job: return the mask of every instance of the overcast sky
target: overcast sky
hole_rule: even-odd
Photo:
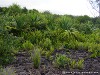
[[[14,3],[19,4],[17,5],[21,5],[21,7],[25,7],[29,9],[36,9],[40,11],[48,10],[53,13],[60,14],[76,15],[84,15],[93,16],[91,17],[96,16],[99,14],[95,12],[92,8],[88,1],[89,0],[0,0],[0,6],[8,6]]]

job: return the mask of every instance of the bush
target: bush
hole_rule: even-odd
[[[41,61],[40,49],[36,48],[35,48],[33,52],[31,54],[31,58],[33,62],[34,68],[37,68],[35,69],[39,68]]]
[[[66,55],[56,55],[56,60],[55,58],[54,65],[59,68],[61,68],[59,67],[65,68],[66,64],[67,65],[69,66],[70,62],[70,58],[67,58]]]
[[[92,53],[93,54],[89,57],[95,58],[100,56],[100,44],[92,43],[91,44],[90,42],[88,51]]]
[[[40,41],[39,45],[46,50],[50,50],[50,48],[52,45],[52,43],[50,39],[49,38],[45,38],[47,39],[42,39],[44,40]]]
[[[7,35],[1,36],[0,37],[0,63],[1,65],[5,65],[11,62],[14,58],[14,54],[17,53],[20,47],[21,43],[20,44],[20,39],[17,37],[15,37],[11,35],[5,34]]]
[[[77,68],[82,69],[83,69],[84,64],[84,60],[82,59],[78,60],[78,61],[76,65]]]
[[[30,50],[33,49],[33,44],[29,41],[27,41],[22,44],[22,48],[26,50]]]
[[[75,60],[71,60],[70,66],[71,68],[75,68],[76,66],[76,61]]]

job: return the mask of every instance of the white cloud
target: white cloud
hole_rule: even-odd
[[[49,10],[54,13],[61,14],[65,14],[80,15],[87,15],[92,16],[94,15],[90,13],[92,12],[93,14],[93,11],[89,3],[90,2],[86,2],[89,0],[0,0],[0,6],[7,6],[13,4],[11,3],[16,3],[22,6],[23,7],[27,7],[29,9],[37,9],[41,11],[45,10]],[[97,13],[96,14],[97,16]]]

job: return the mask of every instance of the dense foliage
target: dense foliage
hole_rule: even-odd
[[[14,4],[8,7],[0,7],[0,65],[6,64],[10,62],[13,58],[14,54],[20,50],[32,50],[36,46],[40,48],[41,48],[41,55],[43,56],[47,56],[45,57],[50,58],[50,55],[57,49],[61,49],[66,48],[64,49],[82,50],[86,50],[92,53],[91,56],[91,57],[95,58],[100,56],[100,18],[96,17],[97,18],[92,18],[88,16],[79,16],[63,15],[51,14],[50,12],[46,11],[42,13],[34,9],[33,10],[29,10],[24,7],[25,8],[22,8],[18,5]],[[57,63],[61,66],[64,66],[64,62],[65,60],[60,61],[60,58],[66,58],[63,56],[54,60],[59,61],[63,63],[63,64]]]

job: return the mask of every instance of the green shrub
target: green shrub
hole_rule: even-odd
[[[33,44],[29,41],[27,41],[22,44],[22,48],[26,50],[30,50],[33,49]]]
[[[44,39],[43,34],[41,31],[37,30],[35,31],[30,33],[30,38],[28,38],[32,43],[33,44],[39,44],[40,41]],[[42,44],[43,44],[43,43],[42,42]]]
[[[13,35],[5,34],[7,35],[0,36],[0,65],[5,65],[11,62],[14,58],[14,54],[17,53],[20,48],[21,43],[20,42],[20,38],[12,36]]]
[[[55,49],[62,49],[64,45],[64,43],[61,43],[58,39],[57,43],[56,41],[54,45],[53,45]]]
[[[48,60],[51,55],[51,52],[50,51],[46,51],[45,55]]]
[[[52,43],[50,39],[48,38],[43,38],[43,40],[39,42],[39,44],[42,48],[46,50],[50,50],[50,49],[52,45]]]
[[[98,56],[96,51],[93,53],[92,53],[90,57],[92,58],[96,58]]]
[[[60,27],[67,30],[71,28],[73,21],[71,18],[72,17],[65,16],[61,16],[61,19],[59,21]]]
[[[75,60],[71,60],[70,67],[72,68],[76,68],[76,61]]]
[[[100,56],[100,44],[92,43],[90,43],[88,51],[92,53],[90,57],[95,58]]]
[[[75,41],[71,40],[69,40],[71,41],[65,44],[65,48],[70,49],[75,49]]]
[[[82,59],[78,60],[78,61],[76,65],[77,68],[79,69],[83,69],[84,65],[84,61],[85,60]]]
[[[75,49],[78,50],[88,50],[89,43],[87,42],[80,42],[76,41],[75,44]]]
[[[43,43],[45,49],[46,47],[49,51],[50,49],[51,44],[52,46],[51,40],[48,38],[47,37]]]
[[[32,58],[34,68],[37,68],[35,69],[39,68],[40,64],[41,64],[41,60],[40,49],[36,48],[35,48],[33,52],[31,54],[31,60]]]
[[[54,51],[54,47],[52,46],[50,46],[50,50],[46,51],[47,50],[42,50],[41,54],[47,58],[49,60],[52,55]]]
[[[54,65],[59,68],[61,68],[59,67],[65,68],[66,64],[67,65],[69,66],[70,62],[70,58],[67,58],[66,55],[56,55],[56,60],[55,58]]]

